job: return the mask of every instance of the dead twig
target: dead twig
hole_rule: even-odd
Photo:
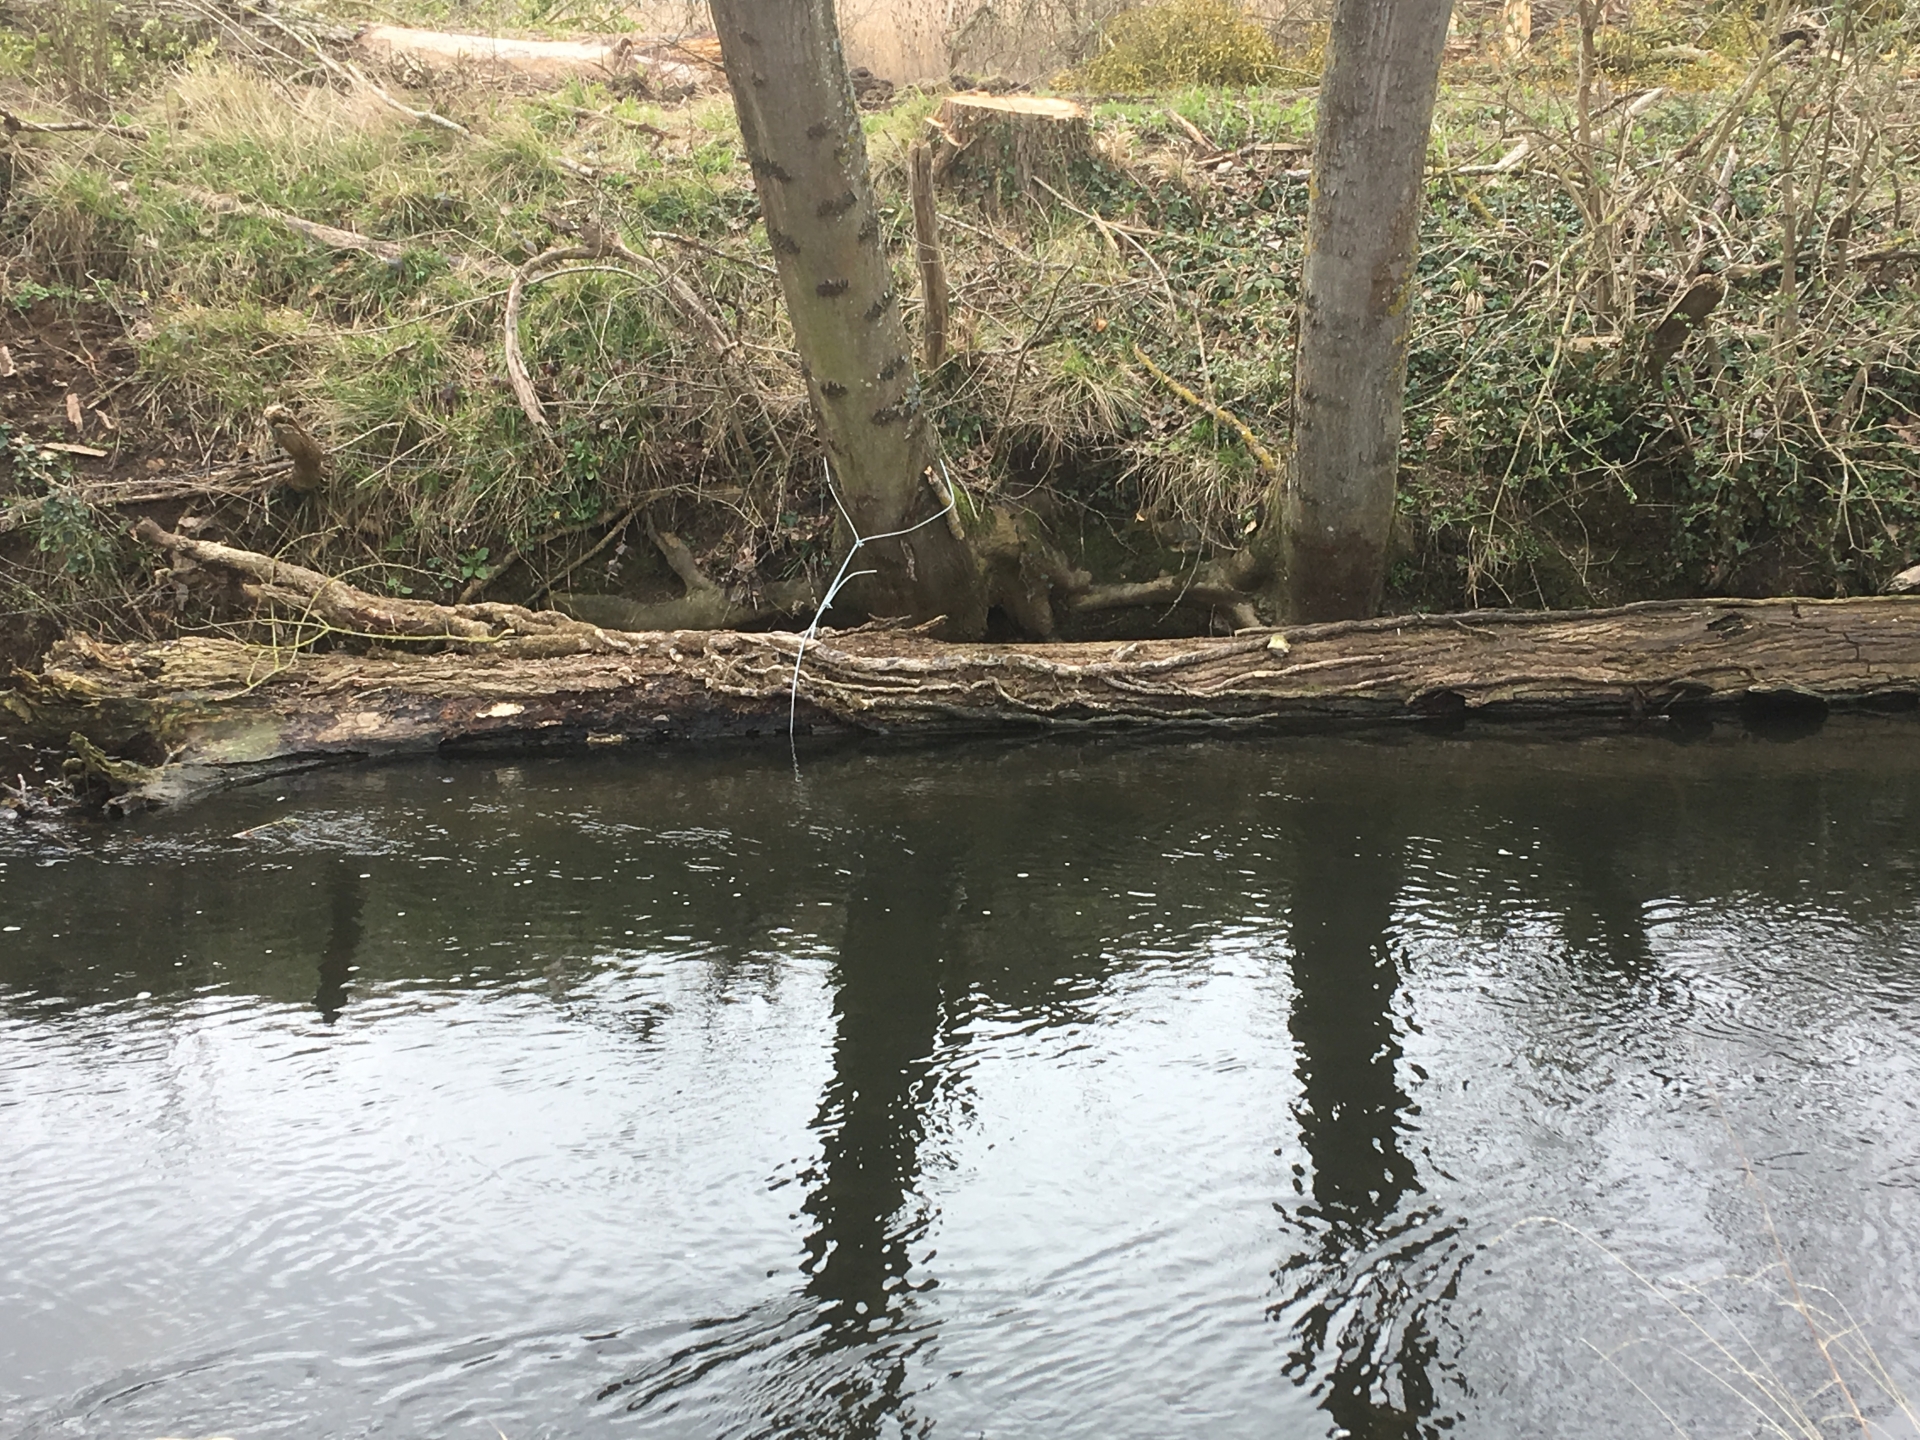
[[[601,553],[620,536],[645,507],[648,502],[644,501],[625,511],[602,538],[581,555],[535,590],[529,598],[530,605],[541,600]]]
[[[1228,426],[1238,434],[1262,471],[1271,476],[1279,476],[1280,468],[1274,457],[1243,422],[1230,411],[1201,397],[1160,368],[1136,342],[1132,347],[1135,358],[1158,380],[1182,400],[1206,413],[1217,421]]]
[[[21,134],[56,134],[82,132],[99,133],[122,139],[143,140],[148,139],[148,132],[143,129],[121,126],[109,123],[83,120],[36,122],[25,120],[10,111],[0,111],[0,127],[10,136]]]

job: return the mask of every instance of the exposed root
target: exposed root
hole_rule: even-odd
[[[628,631],[740,629],[799,617],[818,608],[824,598],[821,585],[805,577],[753,588],[727,589],[706,576],[691,551],[677,535],[657,529],[650,517],[647,522],[648,535],[686,590],[682,600],[647,603],[609,595],[569,594],[554,596],[557,607],[575,618]]]

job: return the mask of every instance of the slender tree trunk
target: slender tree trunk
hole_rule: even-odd
[[[1279,503],[1279,608],[1295,622],[1358,618],[1374,614],[1382,599],[1402,420],[1410,298],[1427,147],[1450,11],[1450,0],[1335,0],[1317,121],[1296,360],[1292,466]]]
[[[910,150],[910,190],[923,304],[923,355],[930,372],[939,368],[946,356],[950,307],[948,283],[939,239],[933,170],[935,164],[931,146],[919,141]]]
[[[901,530],[937,516],[945,498],[930,469],[936,457],[877,216],[864,137],[845,65],[832,0],[712,0],[711,7],[746,149],[815,411],[842,498],[861,537]],[[947,616],[947,634],[976,635],[985,627],[981,572],[958,526],[936,520],[906,536],[863,546],[854,568],[875,571],[850,592],[859,606],[874,615]]]

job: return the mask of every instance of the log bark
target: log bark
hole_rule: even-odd
[[[943,506],[929,480],[936,452],[880,227],[860,119],[845,64],[832,0],[714,0],[711,6],[746,151],[813,405],[842,499],[858,537],[893,536],[861,547],[858,569],[873,571],[850,588],[850,599],[868,614],[942,619],[946,632],[961,637],[982,632],[987,609],[981,573],[966,540],[935,520]]]
[[[1291,621],[1326,621],[1374,615],[1382,599],[1401,437],[1411,290],[1428,142],[1451,0],[1335,0],[1316,125],[1294,382],[1292,473],[1278,496],[1279,610]]]
[[[677,632],[615,636],[621,648],[527,660],[482,643],[456,653],[359,655],[271,649],[208,637],[112,646],[70,639],[0,696],[9,731],[23,739],[83,737],[99,756],[133,760],[118,776],[119,806],[180,801],[210,786],[368,757],[505,746],[521,747],[784,734],[798,656],[797,720],[800,732],[923,733],[1156,727],[1215,730],[1574,716],[1648,718],[1735,705],[1913,705],[1920,694],[1920,598],[1884,597],[1839,601],[1674,601],[1587,612],[1491,612],[1326,624],[1219,639],[1035,646],[949,645],[910,631],[875,629],[827,634],[805,647],[790,633]]]

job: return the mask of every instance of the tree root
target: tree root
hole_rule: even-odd
[[[658,530],[649,516],[648,535],[686,590],[681,600],[647,603],[613,595],[555,594],[555,607],[577,619],[626,631],[716,630],[751,628],[777,621],[796,619],[818,609],[825,593],[817,581],[805,577],[752,588],[727,589],[706,575],[685,543],[672,533]]]

